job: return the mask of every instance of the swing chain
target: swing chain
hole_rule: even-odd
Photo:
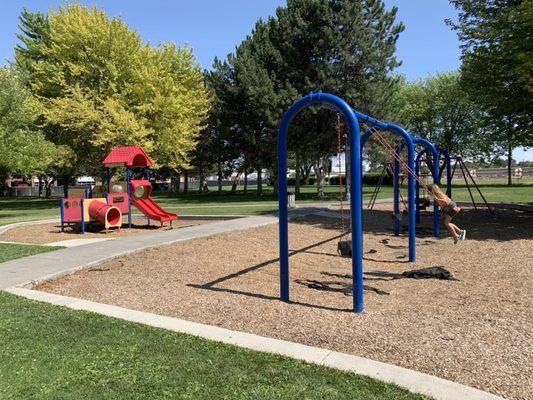
[[[342,236],[345,234],[344,215],[343,192],[342,175],[342,162],[341,158],[342,146],[342,132],[341,127],[340,116],[341,115],[337,114],[336,119],[336,126],[338,143],[337,150],[339,178],[339,189],[340,211],[341,235]]]

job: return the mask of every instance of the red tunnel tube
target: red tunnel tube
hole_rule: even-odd
[[[107,227],[108,226],[116,226],[121,220],[122,216],[120,210],[116,207],[108,205],[99,201],[92,201],[89,205],[89,215]]]

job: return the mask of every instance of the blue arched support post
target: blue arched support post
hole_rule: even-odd
[[[126,178],[126,182],[128,198],[128,228],[132,228],[132,217],[131,202],[132,204],[131,198],[132,194],[130,185],[131,181],[131,169],[127,166],[125,170]]]
[[[414,211],[415,209],[415,179],[412,174],[407,174],[408,180],[408,201],[409,235],[409,262],[416,262],[416,216]],[[394,180],[394,210],[395,216],[399,214],[399,177],[400,165],[395,157],[394,164]],[[407,164],[412,171],[415,171],[414,154],[414,145],[411,137],[404,131],[408,138],[405,142],[408,152],[408,159]],[[400,222],[398,218],[394,218],[394,233],[397,237],[400,232]],[[400,157],[402,146],[399,146],[396,151],[396,155]]]
[[[411,157],[414,161],[414,145],[411,136],[400,127],[396,125],[379,121],[369,117],[363,116],[360,113],[356,112],[356,114],[360,119],[373,125],[373,128],[368,129],[361,137],[361,152],[368,139],[378,130],[386,130],[400,136],[405,142],[410,150]],[[400,224],[397,217],[400,213],[399,196],[399,168],[396,168],[397,161],[395,159],[394,163],[395,167],[393,177],[393,188],[394,192],[393,196],[394,200],[394,235],[398,236],[400,232]],[[409,261],[414,262],[416,261],[416,219],[409,218]],[[409,175],[408,178],[408,182],[409,188],[415,184],[414,183],[414,178]],[[409,201],[414,200],[414,197],[411,192],[410,188],[409,190]],[[413,166],[410,163],[410,167],[414,170]]]
[[[397,125],[383,122],[367,116],[354,110],[356,115],[360,121],[369,123],[380,130],[385,130],[400,136],[404,139],[408,149],[408,165],[414,172],[414,146],[412,138],[404,129]],[[394,191],[394,233],[397,237],[400,232],[400,224],[397,218],[399,214],[399,166],[395,159],[394,165],[395,165],[393,177]],[[410,211],[408,224],[409,230],[409,262],[416,262],[416,223],[415,214]],[[415,210],[415,178],[409,174],[408,177],[408,184],[409,210]],[[369,129],[361,138],[361,148],[366,142],[376,129]]]
[[[352,239],[352,269],[353,291],[353,308],[355,312],[363,312],[364,308],[363,297],[362,218],[362,193],[360,147],[360,130],[358,121],[353,111],[346,102],[334,95],[322,93],[312,93],[295,102],[284,115],[280,125],[277,141],[278,153],[278,188],[279,222],[280,275],[280,296],[282,301],[288,302],[290,298],[289,293],[288,217],[287,180],[287,140],[289,127],[294,117],[305,108],[312,106],[322,106],[337,111],[344,116],[350,131],[350,202],[352,213],[351,223]]]
[[[444,167],[446,168],[447,184],[446,192],[447,196],[451,198],[452,196],[452,181],[451,160],[450,156],[446,149],[436,146],[437,150],[439,154],[439,161],[442,156],[444,159]],[[440,179],[439,180],[438,184],[440,185],[441,184]]]
[[[415,172],[418,178],[420,175],[420,160],[422,155],[430,152],[433,158],[433,167],[432,174],[434,182],[439,182],[439,154],[437,148],[430,142],[423,138],[417,137],[413,137],[413,143],[421,145],[425,148],[417,155],[415,165],[416,163],[416,168]],[[439,214],[439,207],[438,202],[434,201],[433,223],[434,227],[434,236],[438,238],[440,233]],[[418,225],[420,222],[420,208],[419,199],[420,185],[418,181],[416,183],[416,221]]]

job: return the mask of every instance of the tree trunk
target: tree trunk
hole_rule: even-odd
[[[298,151],[296,154],[296,167],[295,186],[295,195],[298,196],[300,195],[301,179],[301,173],[300,156]]]
[[[220,161],[217,164],[217,170],[218,188],[218,193],[222,193],[222,165]]]
[[[262,174],[262,170],[260,166],[258,166],[257,169],[257,193],[258,195],[262,195],[263,193]]]
[[[310,184],[310,176],[311,168],[308,168],[304,167],[303,170],[303,177],[304,185],[306,185],[306,186]]]
[[[317,182],[317,197],[321,199],[325,197],[324,192],[325,170],[324,165],[325,163],[323,158],[321,157],[318,161],[314,168]]]
[[[512,151],[513,149],[511,144],[509,144],[508,147],[508,158],[507,162],[508,172],[508,181],[507,183],[508,185],[512,185]]]
[[[313,165],[312,163],[306,164],[305,160],[303,161],[302,162],[302,172],[304,185],[309,185],[310,183],[310,175],[312,168],[313,170]]]
[[[242,171],[238,171],[233,181],[231,191],[232,193],[236,193],[238,184],[240,179],[240,174],[241,176]]]
[[[188,193],[189,187],[189,175],[188,170],[184,170],[183,174],[184,176],[184,182],[183,193]]]
[[[176,185],[175,190],[176,188],[176,193],[180,193],[179,192],[181,188],[181,173],[177,173],[176,176]]]
[[[244,169],[244,194],[246,194],[248,189],[248,174],[247,169]]]
[[[50,198],[52,193],[51,192],[51,188],[54,181],[54,179],[52,178],[45,182],[45,194],[46,198]]]
[[[170,177],[170,192],[177,193],[178,191],[179,178],[179,174],[172,173]]]
[[[202,193],[204,189],[204,178],[203,171],[200,167],[199,169],[198,182],[198,189],[199,193]]]
[[[68,177],[67,179],[63,179],[63,189],[64,197],[67,198],[68,196],[69,183]]]
[[[38,196],[39,198],[43,197],[43,179],[42,175],[39,175],[38,178]]]

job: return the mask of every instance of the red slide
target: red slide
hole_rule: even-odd
[[[168,221],[177,220],[177,214],[169,213],[163,210],[151,197],[144,199],[142,198],[138,199],[132,198],[132,204],[136,206],[143,214],[151,219],[158,221],[162,223]]]

